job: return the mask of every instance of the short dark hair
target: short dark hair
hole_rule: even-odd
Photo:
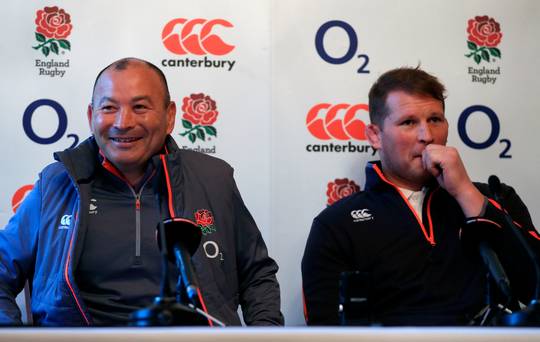
[[[93,102],[96,86],[100,78],[105,71],[112,69],[117,71],[126,70],[129,66],[135,62],[143,63],[144,64],[156,72],[160,79],[163,85],[164,91],[164,107],[167,107],[171,101],[170,96],[168,85],[166,78],[163,72],[155,65],[145,60],[140,59],[131,57],[126,57],[128,58],[123,58],[112,63],[107,66],[100,71],[97,76],[94,83],[92,95],[91,103],[93,107]]]
[[[410,67],[404,67],[395,69],[388,71],[381,75],[371,88],[369,92],[369,114],[371,123],[381,126],[388,113],[386,102],[389,93],[395,91],[403,91],[412,95],[419,95],[431,97],[441,101],[444,109],[445,103],[445,87],[436,77],[422,70],[418,66],[414,68]]]

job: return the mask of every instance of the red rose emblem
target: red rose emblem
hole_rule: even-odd
[[[46,7],[42,10],[38,10],[36,14],[35,24],[37,25],[36,31],[44,35],[45,37],[50,38],[62,39],[68,37],[72,29],[71,19],[69,14],[64,11],[63,9],[59,9],[56,5],[52,7]]]
[[[184,112],[183,117],[186,120],[190,121],[192,124],[197,125],[208,126],[213,124],[217,119],[218,113],[216,103],[211,97],[201,93],[199,94],[191,94],[190,96],[183,99],[182,111]]]
[[[476,16],[475,18],[468,21],[468,25],[467,32],[469,33],[468,40],[477,44],[478,46],[495,47],[499,44],[502,38],[502,34],[500,30],[500,24],[493,19],[487,16]]]
[[[214,219],[212,214],[209,210],[203,209],[196,211],[195,214],[195,218],[197,225],[198,225],[202,227],[210,227],[214,224]]]
[[[337,179],[333,182],[329,182],[326,193],[328,197],[327,205],[331,205],[340,199],[348,196],[356,192],[360,191],[360,187],[352,180],[349,180],[346,178],[342,179]]]

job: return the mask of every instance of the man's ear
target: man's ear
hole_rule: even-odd
[[[87,117],[89,126],[91,131],[92,131],[92,125],[93,109],[91,104],[88,105],[87,113]]]
[[[167,109],[166,116],[167,114],[167,134],[171,134],[174,128],[175,123],[176,111],[176,105],[174,101],[171,101],[168,106]]]
[[[380,136],[381,130],[378,125],[372,124],[366,125],[365,132],[368,140],[370,144],[373,148],[377,150],[380,149],[381,145]]]

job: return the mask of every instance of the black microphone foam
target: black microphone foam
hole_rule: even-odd
[[[175,218],[171,219],[163,220],[168,256],[169,260],[174,263],[175,262],[174,249],[175,245],[180,245],[188,251],[190,255],[193,255],[199,246],[202,236],[201,229],[193,222],[189,220],[181,218]],[[160,249],[162,248],[159,229],[158,230],[158,244]]]
[[[490,177],[489,175],[488,182],[489,188],[496,200],[499,200],[501,192],[501,183],[499,178],[495,175],[491,175]]]

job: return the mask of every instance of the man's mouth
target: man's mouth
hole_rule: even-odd
[[[111,140],[115,142],[122,143],[128,143],[136,141],[141,139],[141,137],[110,137],[110,141]]]

